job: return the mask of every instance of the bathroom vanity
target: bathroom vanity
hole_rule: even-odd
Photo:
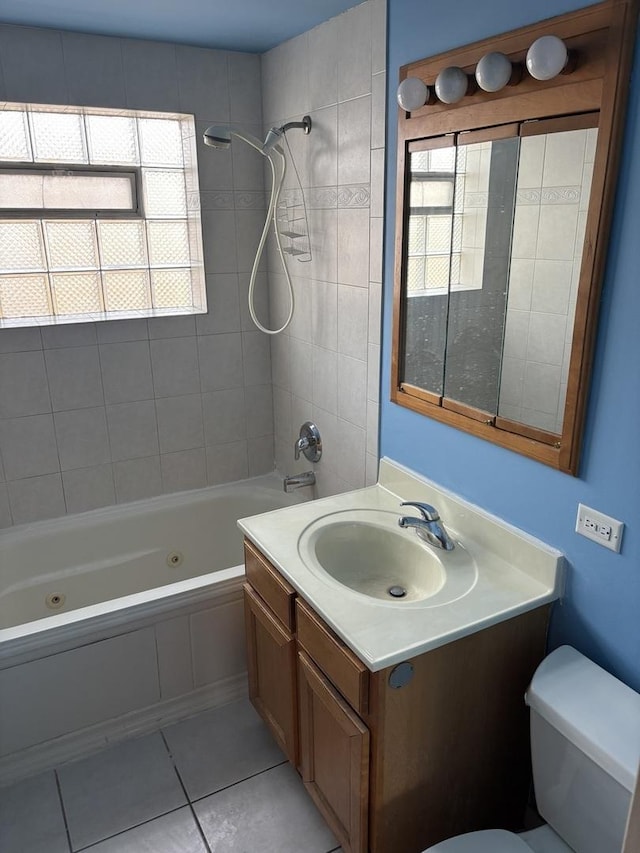
[[[250,697],[342,845],[350,853],[416,853],[453,834],[491,826],[521,828],[530,779],[527,713],[522,695],[544,654],[549,603],[559,595],[562,556],[532,539],[499,522],[384,460],[378,486],[240,521],[245,534],[245,601]],[[414,501],[418,492],[438,506],[459,550],[458,562],[466,550],[475,563],[473,580],[453,597],[446,578],[437,590],[402,601],[385,600],[340,583],[313,565],[314,531],[338,523],[343,537],[351,532],[366,545],[365,522],[353,522],[358,513],[395,519],[387,535],[416,538],[413,531],[398,529],[399,496]],[[431,547],[423,544],[426,568]],[[490,558],[486,551],[490,539],[495,547]]]

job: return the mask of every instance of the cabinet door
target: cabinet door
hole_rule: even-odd
[[[303,651],[299,653],[300,743],[301,772],[304,784],[314,801],[341,843],[345,853],[366,853],[368,832],[369,730]]]
[[[272,614],[250,585],[244,584],[245,619],[248,659],[249,693],[251,701],[268,726],[282,750],[293,764],[297,764],[296,674],[296,653],[294,637]]]

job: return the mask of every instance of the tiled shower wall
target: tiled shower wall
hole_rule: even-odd
[[[294,463],[293,446],[302,422],[312,419],[318,425],[324,444],[323,458],[315,467],[319,497],[375,482],[377,467],[382,253],[383,175],[385,118],[386,8],[385,0],[371,0],[271,50],[262,57],[263,114],[266,128],[309,114],[314,125],[308,138],[295,129],[288,134],[307,202],[312,261],[292,264],[297,311],[286,333],[271,339],[277,468],[289,474],[312,467],[306,458]],[[273,250],[268,258],[272,323],[282,323],[288,304],[283,277]],[[294,177],[291,169],[284,196],[294,196]]]
[[[233,480],[272,470],[274,456],[269,340],[252,325],[245,308],[248,277],[264,214],[263,158],[245,145],[235,145],[228,151],[212,151],[198,143],[204,245],[209,315],[23,329],[0,329],[0,527],[169,492]],[[167,44],[0,25],[0,100],[188,112],[196,115],[198,137],[207,124],[236,122],[259,136],[262,132],[260,56]],[[267,303],[265,279],[260,287],[263,311]]]

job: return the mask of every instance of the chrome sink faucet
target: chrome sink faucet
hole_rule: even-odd
[[[419,510],[421,517],[405,516],[400,517],[398,523],[401,528],[415,528],[419,538],[436,547],[448,551],[453,550],[455,546],[441,522],[439,514],[434,507],[425,503],[408,501],[401,503],[401,506],[412,506]]]

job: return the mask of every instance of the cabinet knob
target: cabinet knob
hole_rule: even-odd
[[[413,679],[414,668],[412,664],[407,662],[404,662],[394,667],[389,676],[388,682],[390,687],[393,689],[399,689],[407,685]]]

